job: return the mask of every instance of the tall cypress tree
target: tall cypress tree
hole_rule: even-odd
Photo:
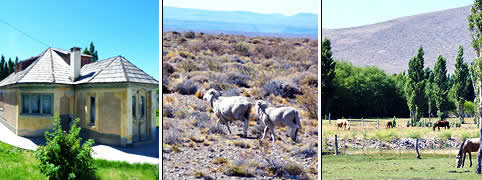
[[[417,55],[410,59],[407,74],[408,77],[405,90],[406,90],[406,94],[407,102],[409,107],[412,124],[419,122],[421,115],[421,108],[425,102],[424,101],[424,95],[425,83],[424,60],[423,56],[424,54],[422,45],[418,50]]]
[[[449,89],[447,75],[446,63],[446,59],[444,58],[440,55],[439,57],[438,55],[437,61],[434,68],[434,78],[435,88],[434,88],[436,96],[435,101],[436,99],[437,113],[439,120],[443,120],[447,118],[448,114],[448,110],[449,106],[448,101],[448,95]]]
[[[468,85],[467,82],[467,78],[469,73],[468,66],[464,61],[463,56],[463,46],[459,46],[459,48],[456,59],[455,70],[454,79],[453,77],[454,82],[453,86],[454,90],[454,96],[456,100],[456,104],[459,117],[460,123],[464,123],[464,105],[465,101],[466,91]]]
[[[331,97],[333,88],[333,84],[332,82],[335,76],[335,67],[336,63],[333,58],[332,55],[331,47],[331,43],[329,39],[325,38],[322,43],[321,69],[321,101],[322,105],[321,107],[322,113],[322,117],[328,113],[329,103],[329,98]]]

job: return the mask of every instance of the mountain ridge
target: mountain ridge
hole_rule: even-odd
[[[456,56],[459,44],[464,47],[464,61],[470,63],[475,58],[475,54],[471,46],[471,38],[467,23],[467,18],[471,6],[462,7],[402,17],[378,23],[349,28],[333,29],[322,28],[322,38],[328,37],[332,42],[332,48],[334,57],[339,60],[348,61],[356,65],[367,66],[376,66],[390,73],[396,73],[408,70],[408,62],[410,58],[416,55],[417,50],[421,45],[424,49],[425,55],[424,54],[425,66],[433,67],[438,55],[441,55],[447,59],[447,66],[449,73],[453,73]]]

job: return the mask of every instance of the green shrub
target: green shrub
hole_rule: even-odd
[[[94,160],[91,155],[92,149],[94,142],[91,138],[80,146],[82,138],[78,136],[81,129],[78,125],[79,123],[79,118],[75,119],[73,125],[68,133],[62,130],[62,129],[58,115],[54,116],[54,130],[51,132],[45,132],[46,145],[44,146],[40,145],[35,152],[35,156],[40,162],[39,167],[41,172],[51,179],[89,179],[94,177],[96,169],[94,165]]]
[[[419,131],[412,130],[408,132],[408,137],[410,138],[417,139],[421,137],[421,135]]]
[[[452,137],[452,134],[450,132],[446,131],[443,132],[439,134],[439,138],[443,139],[445,139],[443,140],[448,139]]]
[[[184,37],[188,39],[192,39],[195,38],[195,33],[191,31],[187,32],[184,34]]]
[[[406,127],[410,127],[410,121],[407,121],[406,123]]]
[[[395,128],[396,126],[396,117],[394,116],[392,120],[392,127]]]

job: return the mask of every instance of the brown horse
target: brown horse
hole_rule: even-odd
[[[387,121],[386,126],[386,128],[393,128],[393,126],[392,121]]]
[[[457,168],[460,168],[462,165],[462,169],[463,168],[465,160],[466,154],[467,153],[469,154],[470,166],[471,167],[472,167],[471,152],[477,152],[479,149],[480,143],[480,139],[478,138],[471,138],[473,139],[468,139],[463,142],[462,142],[458,155],[456,156]],[[462,158],[463,155],[463,160]]]
[[[439,131],[440,131],[440,127],[445,127],[445,129],[450,129],[450,126],[448,121],[444,120],[440,120],[440,121],[435,122],[433,126],[433,131],[435,131],[435,129],[437,126]]]

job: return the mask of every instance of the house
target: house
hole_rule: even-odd
[[[84,138],[93,138],[97,143],[126,146],[138,143],[150,142],[154,139],[156,131],[156,111],[157,105],[156,88],[158,88],[158,81],[137,67],[122,56],[118,56],[91,63],[91,56],[81,54],[79,47],[73,47],[70,51],[54,48],[48,48],[39,55],[28,59],[17,64],[16,71],[0,82],[0,122],[16,134],[20,136],[31,137],[43,136],[44,132],[53,128],[53,115],[59,115],[64,126],[69,125],[74,118],[80,118],[80,124]]]

